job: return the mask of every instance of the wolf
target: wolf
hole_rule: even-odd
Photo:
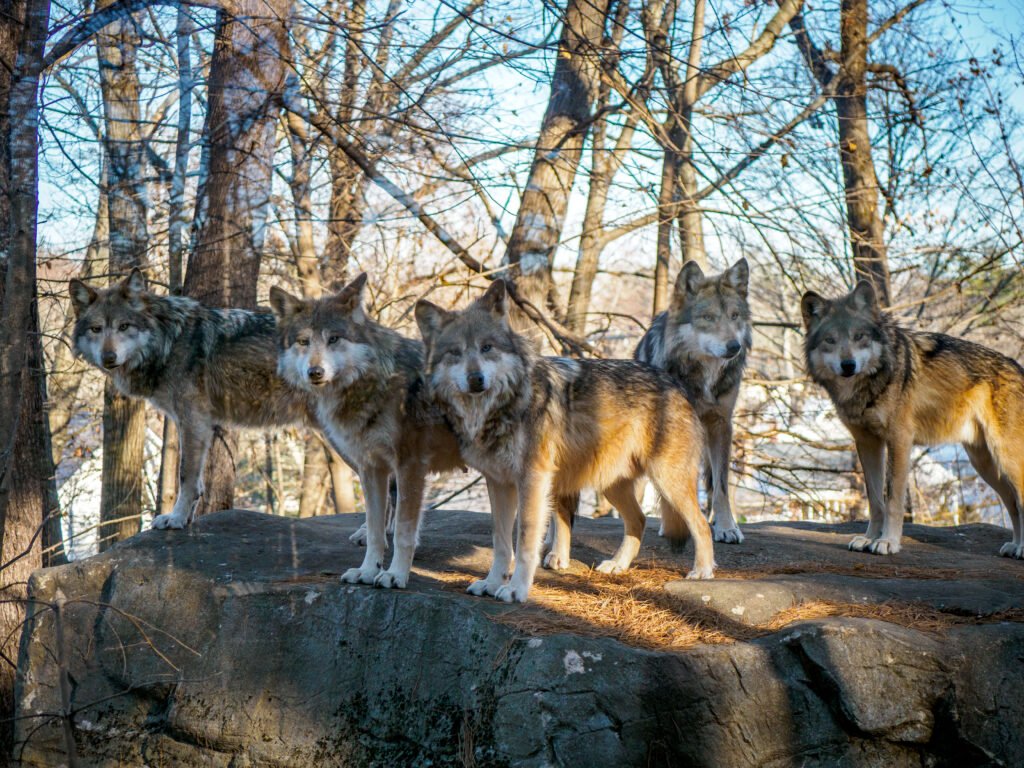
[[[585,487],[599,489],[621,513],[627,532],[613,562],[620,569],[627,567],[639,549],[645,518],[636,498],[636,482],[646,474],[660,492],[667,536],[679,541],[687,528],[695,541],[695,562],[688,578],[712,579],[715,565],[710,527],[698,508],[697,484],[703,440],[699,419],[670,375],[634,361],[578,360],[541,357],[509,326],[506,285],[498,278],[482,296],[461,312],[447,311],[423,299],[416,304],[415,317],[427,347],[426,377],[431,392],[457,435],[464,460],[487,477],[493,517],[493,565],[485,578],[469,585],[471,595],[492,595],[505,602],[526,602],[540,558],[540,549],[553,498],[570,496]],[[568,523],[556,515],[555,552],[568,559]],[[518,512],[519,525],[514,571],[506,584],[512,553],[512,530]]]
[[[999,494],[1011,517],[1014,537],[1000,548],[1000,555],[1024,559],[1024,504],[1024,440],[1024,370],[1017,362],[989,348],[946,334],[917,332],[902,328],[881,308],[871,282],[861,281],[848,295],[829,300],[810,290],[802,298],[806,362],[810,377],[827,391],[841,419],[853,435],[864,472],[871,517],[866,532],[849,542],[849,549],[887,555],[900,552],[906,490],[912,447],[960,441],[977,473]]]
[[[184,528],[192,521],[196,506],[203,493],[203,469],[217,426],[224,424],[261,429],[308,422],[311,415],[309,398],[277,377],[277,349],[275,321],[272,313],[207,307],[188,297],[158,296],[148,291],[143,274],[135,268],[126,278],[108,288],[97,287],[72,278],[68,287],[75,318],[72,343],[75,353],[109,377],[117,390],[126,396],[145,399],[173,419],[180,437],[179,492],[171,512],[154,517],[152,528]]]
[[[709,506],[713,514],[713,534],[715,542],[742,543],[743,536],[731,512],[728,482],[733,431],[732,418],[748,354],[752,346],[752,327],[748,301],[749,265],[743,257],[722,274],[706,278],[698,263],[686,262],[678,274],[669,309],[657,315],[634,351],[634,359],[668,371],[683,389],[701,420],[707,440],[706,461]]]
[[[423,376],[424,350],[421,342],[409,339],[369,318],[363,306],[367,280],[365,272],[336,293],[314,300],[302,300],[277,287],[271,289],[270,301],[279,323],[278,374],[299,392],[312,399],[316,421],[337,452],[354,460],[366,500],[366,550],[362,564],[343,573],[344,582],[372,584],[385,588],[406,588],[417,542],[420,512],[428,473],[442,473],[465,467],[456,437],[437,408],[429,400]],[[393,474],[397,485],[393,556],[389,568],[384,571],[389,480]]]

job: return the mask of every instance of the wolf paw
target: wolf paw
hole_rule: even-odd
[[[570,559],[555,552],[549,552],[545,557],[543,561],[543,567],[552,570],[559,571],[567,569],[570,565]]]
[[[184,529],[188,523],[187,519],[176,515],[172,513],[159,515],[153,519],[151,526],[154,529]]]
[[[497,600],[507,603],[519,602],[520,603],[525,603],[527,599],[529,588],[521,585],[516,585],[509,583],[499,588],[494,595]]]
[[[363,583],[364,584],[373,585],[377,576],[380,571],[380,567],[364,567],[348,569],[341,577],[342,582],[353,584]]]
[[[621,566],[619,562],[614,559],[608,559],[603,561],[596,566],[595,570],[601,573],[608,574],[617,574],[625,572],[628,568]]]
[[[502,583],[494,583],[486,579],[482,579],[472,582],[467,588],[467,593],[477,596],[493,596],[501,587]]]
[[[1018,559],[1024,559],[1024,544],[1018,544],[1011,541],[1002,545],[999,551],[999,554],[1004,557],[1010,557]]]
[[[869,549],[873,554],[882,555],[893,555],[899,553],[901,548],[899,540],[892,540],[884,538],[879,538],[870,543]]]
[[[738,544],[744,542],[744,536],[738,527],[734,527],[720,530],[713,528],[713,533],[714,541],[717,542],[732,544]]]
[[[867,550],[871,545],[873,540],[865,536],[857,535],[848,544],[848,550],[861,552]]]
[[[698,568],[696,567],[687,574],[686,578],[692,580],[710,580],[714,578],[713,567],[707,566],[709,567]]]
[[[408,581],[408,574],[402,574],[393,572],[389,570],[377,575],[374,581],[374,586],[385,589],[402,589],[406,588]]]
[[[367,528],[364,522],[354,533],[350,535],[349,540],[358,546],[366,546],[367,536]]]

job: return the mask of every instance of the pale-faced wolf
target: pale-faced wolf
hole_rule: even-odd
[[[145,399],[172,418],[178,429],[180,444],[180,489],[171,513],[155,517],[153,528],[183,528],[189,524],[202,493],[204,463],[218,424],[262,428],[305,422],[309,413],[307,396],[293,389],[277,376],[277,349],[274,317],[268,312],[208,308],[186,297],[156,295],[148,291],[142,273],[136,269],[126,278],[109,288],[94,287],[74,278],[68,286],[76,319],[72,341],[75,353],[106,374],[123,395]]]
[[[499,600],[525,602],[532,585],[553,496],[568,496],[588,487],[600,490],[621,513],[627,533],[613,560],[620,568],[628,567],[639,547],[645,520],[634,491],[638,480],[647,475],[661,494],[665,534],[679,541],[687,528],[695,541],[695,563],[689,578],[713,578],[713,545],[709,525],[698,507],[697,486],[703,439],[699,420],[678,386],[666,373],[633,361],[578,360],[539,357],[508,324],[506,286],[497,279],[483,295],[462,312],[450,312],[422,300],[416,305],[416,319],[427,345],[427,376],[430,389],[459,438],[463,459],[487,477],[494,525],[494,561],[487,577],[470,585],[470,593],[495,595]],[[568,557],[568,521],[555,515],[555,549]],[[519,527],[514,573],[505,583],[513,552],[512,532],[518,509]]]
[[[1024,370],[1017,362],[989,348],[945,334],[909,331],[896,324],[880,307],[871,283],[862,280],[850,294],[831,300],[809,291],[802,298],[802,314],[806,329],[805,350],[808,370],[813,380],[826,389],[846,427],[852,432],[864,472],[871,518],[866,533],[851,540],[849,549],[894,555],[900,548],[912,446],[961,442],[978,474],[996,491],[1007,508],[1013,524],[1013,539],[1000,548],[1000,555],[1024,558],[1022,541],[1024,473],[1024,427]]]
[[[360,478],[366,502],[366,550],[362,566],[347,570],[341,578],[347,582],[402,588],[406,587],[417,541],[420,512],[428,473],[449,471],[464,466],[454,434],[446,424],[443,415],[428,400],[422,374],[423,345],[377,323],[365,313],[363,298],[367,277],[363,273],[338,293],[315,300],[302,300],[274,287],[269,297],[280,324],[279,373],[288,383],[312,398],[317,421],[335,449],[354,463]],[[397,504],[394,539],[395,549],[390,567],[384,571],[389,476],[394,474],[397,484]]]
[[[678,275],[669,309],[657,315],[636,348],[634,358],[669,372],[682,387],[701,420],[707,440],[706,467],[709,506],[713,514],[712,532],[716,542],[739,543],[744,539],[731,510],[728,482],[733,433],[732,418],[748,353],[753,342],[749,305],[747,300],[749,271],[746,259],[741,259],[719,276],[706,277],[695,262],[687,262]]]

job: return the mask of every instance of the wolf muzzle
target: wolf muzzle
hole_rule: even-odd
[[[856,361],[852,360],[842,360],[840,363],[841,374],[845,377],[851,377],[856,374]]]
[[[310,366],[307,370],[307,375],[311,384],[318,385],[324,383],[324,378],[325,372],[323,368],[319,366]]]
[[[117,353],[110,351],[106,351],[102,353],[101,360],[102,364],[105,369],[113,369],[117,367]]]
[[[730,359],[735,357],[741,351],[741,344],[735,340],[730,340],[726,345],[725,354],[725,358]]]
[[[485,389],[485,378],[483,374],[479,372],[473,372],[467,375],[467,381],[470,392],[477,393],[482,393]]]

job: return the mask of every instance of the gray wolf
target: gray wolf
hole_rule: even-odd
[[[742,543],[743,536],[733,516],[730,504],[728,480],[733,431],[732,418],[747,357],[752,345],[752,331],[748,300],[749,268],[746,259],[741,259],[720,275],[707,278],[695,262],[687,262],[678,274],[669,309],[657,315],[635,350],[633,358],[669,372],[684,390],[703,425],[707,442],[706,458],[709,506],[713,514],[713,534],[715,542]]]
[[[703,441],[700,420],[668,374],[633,361],[576,360],[541,357],[509,326],[506,285],[496,279],[485,293],[462,312],[449,312],[422,299],[415,307],[416,319],[427,346],[427,378],[430,390],[457,434],[464,460],[487,477],[494,525],[493,565],[485,578],[469,585],[469,593],[492,595],[505,602],[526,602],[533,581],[553,498],[570,496],[587,487],[601,490],[622,515],[627,533],[613,560],[624,570],[639,549],[645,519],[636,497],[636,482],[646,474],[660,492],[667,536],[680,541],[687,527],[695,542],[695,563],[689,578],[712,578],[715,565],[710,527],[697,506],[697,485]],[[568,561],[568,520],[555,515],[554,553]],[[512,555],[512,529],[518,511],[519,526],[514,573],[505,583]]]
[[[457,440],[440,412],[429,402],[423,377],[423,345],[377,323],[366,315],[363,298],[367,280],[364,272],[337,293],[315,300],[302,300],[274,287],[269,300],[279,321],[278,374],[292,386],[312,399],[316,420],[336,451],[354,461],[366,499],[366,551],[362,564],[343,573],[342,581],[400,588],[407,585],[416,546],[426,475],[464,467]],[[384,571],[389,480],[393,473],[397,486],[393,557],[390,567]]]
[[[218,424],[263,428],[307,422],[310,413],[307,395],[296,391],[276,375],[277,359],[276,329],[272,313],[208,308],[186,297],[154,295],[147,290],[143,275],[137,268],[120,282],[107,288],[95,287],[73,278],[68,285],[76,320],[72,335],[74,352],[109,377],[116,388],[126,396],[144,398],[175,421],[180,437],[179,493],[171,512],[154,518],[153,528],[183,528],[190,523],[203,490],[203,468]]]
[[[849,549],[892,555],[900,551],[906,491],[912,446],[961,442],[978,474],[996,491],[1007,508],[1013,524],[1013,540],[1001,546],[1000,555],[1024,559],[1024,505],[1024,370],[1017,362],[989,348],[945,334],[917,332],[904,329],[882,310],[871,283],[861,280],[850,294],[831,300],[809,291],[802,298],[806,361],[811,378],[826,389],[840,417],[853,435],[864,472],[871,518],[866,533],[851,540]]]

